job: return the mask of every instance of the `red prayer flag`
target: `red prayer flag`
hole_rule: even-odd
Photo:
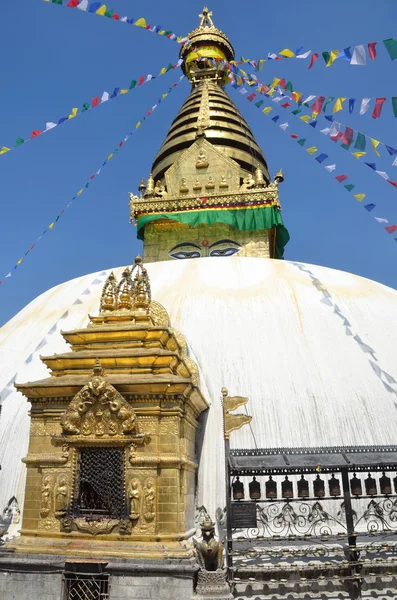
[[[311,57],[311,61],[309,66],[308,69],[309,70],[311,69],[318,58],[318,53],[313,53]]]
[[[371,117],[375,119],[380,117],[381,115],[383,105],[386,100],[386,98],[376,98],[375,106]]]
[[[92,99],[92,105],[90,106],[94,107],[98,106],[100,102],[100,98],[99,96]]]
[[[143,84],[145,81],[145,77],[143,76],[141,76],[138,82],[138,86]]]
[[[123,145],[124,143],[122,140],[119,144],[120,149]]]
[[[247,100],[249,100],[251,102],[255,99],[256,95],[257,94],[253,93],[247,96]]]
[[[320,113],[325,100],[325,97],[323,96],[318,96],[314,103],[311,106],[312,111],[318,114]]]
[[[286,82],[285,78],[283,78],[279,81],[278,86],[284,88],[285,88],[286,84]]]
[[[67,7],[76,8],[80,2],[80,0],[70,0],[66,5]]]
[[[151,26],[149,23],[145,28],[147,30],[149,30]]]
[[[395,233],[393,232],[397,231],[397,227],[396,225],[393,225],[385,227],[385,230],[390,234]]]
[[[116,20],[119,20],[119,15],[116,13],[112,15],[112,18]]]
[[[346,180],[348,177],[345,175],[339,175],[334,178],[339,182],[342,182]]]
[[[38,130],[34,130],[31,135],[30,137],[32,138],[36,137],[42,133],[42,131]]]
[[[290,134],[290,137],[294,139],[297,139],[299,136],[295,134]]]
[[[90,175],[90,180],[94,180],[92,179],[96,176],[94,175],[92,175],[91,177]]]
[[[339,141],[337,140],[339,139],[343,136],[342,132],[338,132],[336,135],[332,136],[330,136],[330,139],[335,142]]]
[[[354,132],[354,130],[349,127],[346,127],[345,131],[342,135],[341,137],[341,141],[343,144],[350,145],[352,141]]]
[[[397,182],[394,182],[390,180],[388,180],[388,183],[392,185],[397,188]]]
[[[287,102],[286,102],[282,104],[281,103],[281,107],[286,108],[291,106],[291,104]]]
[[[373,43],[368,43],[368,51],[371,59],[374,60],[376,59],[377,53],[376,48],[377,42],[371,42]]]

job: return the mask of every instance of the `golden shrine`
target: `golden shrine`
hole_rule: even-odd
[[[91,316],[87,328],[61,333],[71,347],[71,352],[41,358],[51,371],[50,378],[16,386],[32,403],[29,453],[24,460],[27,467],[26,497],[23,515],[22,537],[17,545],[19,552],[104,555],[152,557],[191,556],[191,549],[183,542],[194,533],[195,447],[195,436],[198,415],[209,406],[200,392],[196,365],[188,356],[185,338],[170,327],[167,312],[158,302],[152,300],[149,278],[139,256],[132,269],[127,268],[118,282],[112,273],[103,287],[98,316]],[[97,541],[92,546],[92,535]]]

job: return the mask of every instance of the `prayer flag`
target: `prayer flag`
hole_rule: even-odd
[[[389,180],[389,177],[386,172],[377,170],[375,172],[384,179],[387,180]]]
[[[360,111],[360,115],[364,115],[367,111],[369,107],[369,105],[371,98],[363,98],[361,104]]]
[[[259,108],[263,105],[264,101],[262,100],[261,100],[257,102],[256,101],[255,106],[257,106]]]
[[[355,143],[354,148],[356,148],[361,151],[364,151],[366,147],[366,140],[365,135],[359,132],[357,134],[357,139]]]
[[[374,217],[377,222],[382,223],[388,223],[389,221],[387,219],[383,218]]]
[[[368,43],[368,50],[371,60],[375,60],[377,55],[376,47],[377,43],[378,42],[370,42],[372,43]]]
[[[281,123],[280,127],[284,132],[289,126],[290,125],[286,122],[282,124]]]
[[[109,100],[109,96],[110,97],[108,92],[106,91],[104,91],[101,98],[101,103],[107,102]]]
[[[324,60],[326,64],[327,67],[328,65],[328,63],[330,59],[330,53],[326,51],[321,53],[323,54],[322,55]]]
[[[271,119],[272,121],[276,122],[281,118],[279,117],[281,116],[277,115]]]
[[[346,185],[344,186],[347,191],[350,192],[354,189],[355,185],[351,184]]]
[[[94,107],[98,106],[100,102],[100,98],[99,96],[92,99],[92,101],[91,106]]]
[[[375,119],[380,117],[381,115],[383,105],[386,100],[386,98],[376,98],[375,105],[372,115],[372,119],[373,117]]]
[[[66,5],[67,7],[76,8],[78,5],[80,0],[70,0]]]
[[[15,145],[18,146],[24,143],[24,140],[22,138],[18,137],[17,139],[16,137],[16,141]],[[56,126],[56,124],[53,125]]]
[[[106,11],[106,5],[102,5],[96,12],[96,14],[101,15],[99,16],[104,16]]]
[[[53,221],[48,227],[49,229],[53,229],[53,228],[55,224]]]
[[[294,139],[297,139],[298,137],[298,135],[296,134],[290,134],[290,137]]]
[[[307,115],[303,115],[305,116],[300,117],[300,120],[304,121],[305,123],[309,123],[310,119],[311,118]]]
[[[385,227],[385,230],[390,234],[395,233],[393,232],[397,231],[397,225],[392,225]]]
[[[10,148],[3,146],[0,150],[0,155],[3,154],[8,153],[6,152],[10,151]]]
[[[84,103],[82,108],[82,112],[84,112],[88,110],[89,110],[90,106],[90,104],[88,103]]]
[[[78,109],[79,108],[72,108],[71,114],[68,117],[68,119],[72,119],[73,118],[77,115]]]
[[[339,111],[343,109],[343,102],[347,99],[345,98],[340,97],[339,99],[338,97],[333,108],[332,113],[338,112]]]
[[[312,120],[309,124],[310,127],[311,125],[314,129],[316,127],[318,122],[315,120],[313,122]]]
[[[129,90],[127,89],[121,89],[120,92],[120,94],[127,94]]]
[[[297,143],[301,146],[303,147],[306,142],[306,138],[301,138]]]
[[[315,158],[315,160],[321,164],[325,160],[328,158],[328,155],[321,153],[320,155]]]
[[[101,5],[101,4],[100,0],[98,3],[98,1],[96,2],[92,2],[89,6],[88,12],[94,13],[98,10]]]
[[[325,114],[326,108],[330,102],[332,102],[334,99],[334,97],[328,97],[325,102],[323,106],[323,109],[322,109]]]
[[[140,18],[136,21],[135,22],[135,26],[139,27],[146,28],[147,25],[145,20],[144,18]]]
[[[88,5],[88,0],[83,0],[79,3],[81,4],[78,4],[77,9],[85,11],[87,11]]]
[[[267,115],[274,109],[271,107],[265,107],[262,112]]]
[[[253,93],[247,96],[247,100],[251,102],[255,99],[256,95],[257,94]]]
[[[397,166],[397,158],[395,158],[392,164],[392,166]]]
[[[110,97],[111,98],[115,98],[118,94],[120,90],[120,88],[115,88],[113,92]]]
[[[345,131],[342,136],[341,139],[341,141],[342,143],[347,145],[348,147],[351,143],[353,138],[354,131],[350,127],[346,127]]]
[[[325,169],[329,172],[331,172],[335,170],[336,168],[336,164],[332,164],[332,165],[325,166]]]
[[[57,124],[53,122],[47,122],[46,125],[46,131],[55,127],[56,127]]]
[[[290,50],[290,49],[287,48],[278,53],[282,56],[287,58],[291,58],[295,57],[295,53]]]
[[[318,96],[314,103],[311,106],[312,111],[318,114],[319,113],[320,113],[322,108],[325,101],[325,97],[323,96]]]
[[[362,44],[358,46],[354,47],[353,54],[350,63],[352,65],[365,65],[366,63],[366,55],[365,48]]]
[[[59,119],[58,124],[58,125],[63,123],[68,120],[68,117],[63,117]]]
[[[380,142],[379,141],[372,138],[370,138],[371,144],[376,155],[379,156],[380,156],[380,154],[377,150],[377,148]]]
[[[389,154],[393,156],[393,155],[397,154],[397,150],[389,146],[385,145],[386,148]]]
[[[309,95],[303,102],[304,105],[308,104],[308,103],[316,98],[316,96],[314,95]]]
[[[287,102],[284,103],[280,105],[280,106],[284,108],[285,110],[286,108],[291,106],[291,104]]]
[[[338,182],[342,182],[346,180],[347,178],[347,176],[343,174],[341,175],[335,176],[335,178]]]
[[[397,117],[397,97],[393,97],[391,98],[392,102],[392,105],[394,117]]]
[[[351,98],[350,100],[349,98],[349,113],[352,114],[354,109],[354,105],[356,100],[355,98]]]
[[[143,76],[141,76],[138,82],[138,86],[142,85],[145,81],[145,77]]]
[[[291,114],[296,115],[300,113],[301,112],[303,111],[300,109],[296,109],[293,111],[291,111]]]
[[[371,168],[371,169],[376,170],[376,164],[374,163],[369,163],[365,162],[365,166],[366,165]]]
[[[353,152],[352,155],[354,156],[358,159],[367,154],[365,153],[367,152],[363,152],[357,151],[359,152]]]
[[[285,89],[291,92],[292,94],[293,92],[293,86],[292,82],[288,81],[286,85],[285,84]]]
[[[364,208],[369,212],[371,212],[376,206],[375,204],[371,203],[363,206],[365,207]]]
[[[383,40],[383,42],[388,52],[391,59],[391,60],[395,60],[397,57],[397,41],[393,38],[389,38],[391,39]]]
[[[320,133],[322,133],[324,135],[328,135],[330,132],[330,128],[325,128],[321,130],[320,129]]]
[[[137,84],[137,81],[136,80],[132,80],[130,84],[129,89],[133,89]]]
[[[318,58],[318,53],[313,53],[311,57],[310,66],[309,64],[308,70],[310,70],[313,66],[317,60]]]
[[[390,180],[387,181],[392,185],[397,188],[397,182],[394,182]]]
[[[313,146],[311,147],[307,149],[306,148],[306,152],[310,154],[311,155],[315,153],[316,151],[317,153],[318,148],[315,146]]]
[[[339,54],[339,50],[332,50],[329,55],[329,59],[326,65],[326,67],[327,67],[331,66],[338,56]]]
[[[310,55],[311,51],[310,50],[305,53],[301,54],[296,54],[296,58],[305,59]]]
[[[33,130],[33,131],[30,137],[31,139],[35,137],[36,137],[42,133],[42,131],[38,130]]]

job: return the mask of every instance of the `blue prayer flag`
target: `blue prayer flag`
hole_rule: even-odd
[[[349,98],[349,112],[350,114],[353,113],[355,101],[357,100],[355,98],[351,98],[350,100]]]
[[[391,147],[386,145],[386,148],[390,155],[393,155],[397,154],[397,150]]]
[[[374,163],[369,163],[365,162],[365,164],[371,168],[371,169],[376,170],[376,164]]]
[[[352,48],[348,47],[343,50],[345,59],[350,61],[352,57],[351,49]]]
[[[369,212],[373,210],[376,206],[375,204],[371,203],[370,204],[364,205],[364,208]]]
[[[120,88],[115,88],[111,96],[109,97],[111,98],[115,98],[119,92],[120,90]]]
[[[308,124],[314,128],[316,127],[318,122],[315,120],[313,121],[312,121]]]
[[[63,123],[64,122],[68,120],[68,117],[62,117],[64,118],[60,118],[58,122],[58,125]]]
[[[334,119],[332,115],[325,115],[324,118],[331,122],[333,122]]]
[[[98,10],[102,3],[103,2],[92,2],[89,6],[88,12],[94,13]]]
[[[325,161],[328,157],[328,155],[321,153],[320,155],[315,158],[315,160],[319,162],[320,164]]]
[[[279,120],[280,116],[278,115],[274,117],[271,119],[271,120],[275,122],[277,122]]]

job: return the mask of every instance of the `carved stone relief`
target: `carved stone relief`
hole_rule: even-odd
[[[45,474],[42,481],[41,497],[41,501],[40,516],[45,519],[50,514],[52,499],[53,479],[51,475]]]

